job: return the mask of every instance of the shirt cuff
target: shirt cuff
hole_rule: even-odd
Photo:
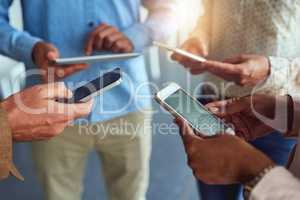
[[[137,52],[142,52],[146,47],[151,46],[153,39],[151,36],[151,29],[145,25],[140,23],[137,23],[122,32],[130,39],[134,47],[134,51]]]
[[[299,182],[286,168],[282,167],[274,167],[270,172],[266,174],[263,178],[256,186],[253,190],[250,197],[250,200],[257,200],[262,199],[266,200],[281,199],[291,199],[289,198],[281,198],[283,197],[287,197],[291,194],[293,196],[295,191],[299,192]]]
[[[32,52],[34,47],[37,42],[41,41],[41,39],[36,37],[34,37],[25,32],[21,32],[15,36],[14,37],[16,41],[14,47],[13,51],[17,59],[24,62],[26,65],[27,66],[31,67],[35,66],[34,61],[33,63]]]
[[[270,74],[266,81],[264,83],[262,87],[263,91],[265,91],[269,93],[278,95],[283,95],[287,94],[287,89],[290,71],[289,70],[290,61],[289,60],[285,58],[275,57],[269,57],[270,67]]]
[[[13,163],[13,158],[12,160],[13,155],[12,148],[12,135],[10,127],[8,123],[6,111],[0,107],[0,180],[7,178],[10,174],[14,175],[16,177],[20,180],[24,180],[24,179],[17,169]]]

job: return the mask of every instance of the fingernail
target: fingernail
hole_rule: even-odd
[[[215,107],[210,107],[209,110],[214,113],[218,113],[219,112],[219,108]]]
[[[64,70],[60,69],[57,69],[56,72],[56,76],[60,78],[62,78],[64,75]]]

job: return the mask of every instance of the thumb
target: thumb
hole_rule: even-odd
[[[221,117],[225,117],[226,116],[235,114],[247,110],[250,106],[250,102],[248,97],[243,97],[245,98],[235,98],[227,100],[214,102],[212,103],[207,104],[206,107],[212,112],[217,115]]]
[[[185,144],[196,139],[200,139],[201,138],[197,136],[194,131],[187,122],[186,123],[183,119],[179,118],[176,118],[175,121],[175,123],[179,126],[180,130],[180,134]]]
[[[51,45],[48,46],[47,54],[46,56],[49,61],[53,61],[61,56],[59,56],[59,51],[54,47]]]
[[[62,82],[55,82],[57,83],[52,83],[46,84],[39,86],[41,89],[41,93],[40,93],[43,98],[48,99],[57,99],[55,98],[64,99],[68,99],[72,97],[73,95],[72,91],[68,89],[64,83]]]

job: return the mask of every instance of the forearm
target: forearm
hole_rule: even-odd
[[[127,37],[131,40],[134,46],[135,51],[141,51],[145,48],[151,45],[154,40],[160,40],[158,41],[166,40],[171,34],[176,32],[177,28],[176,5],[174,0],[167,0],[163,1],[155,0],[144,0],[143,5],[148,9],[149,13],[148,17],[144,23],[137,23],[127,29],[123,31]]]
[[[202,0],[201,3],[202,9],[201,14],[199,18],[196,26],[194,30],[190,33],[190,37],[194,37],[202,39],[208,39],[211,29],[211,18],[212,13],[213,5],[214,0]]]

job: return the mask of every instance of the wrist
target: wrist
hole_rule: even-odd
[[[266,167],[259,173],[249,181],[248,182],[244,184],[244,197],[246,200],[249,199],[253,190],[257,185],[265,176],[266,175],[275,167],[275,164],[271,165],[267,167]]]
[[[262,172],[266,169],[275,166],[275,163],[267,157],[262,154],[262,156],[257,156],[256,158],[258,159],[254,159],[252,163],[254,164],[246,166],[243,169],[244,175],[241,179],[241,183],[245,185],[246,184],[256,178]],[[249,170],[246,170],[247,169]]]

